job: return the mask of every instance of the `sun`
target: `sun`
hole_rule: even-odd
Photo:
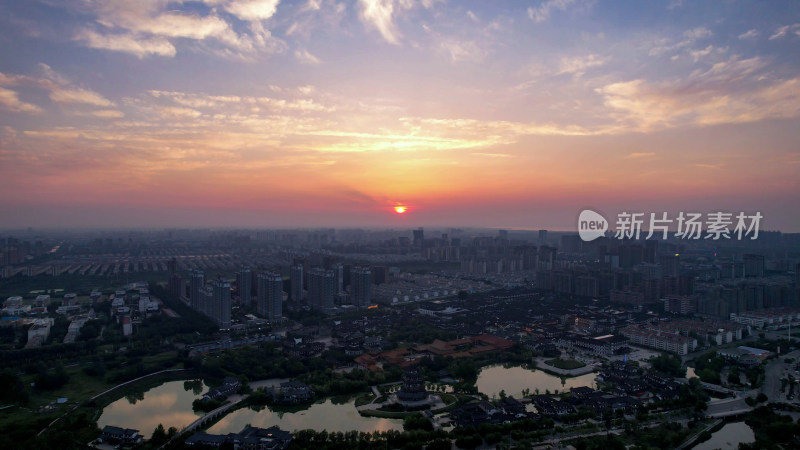
[[[397,214],[404,214],[407,210],[408,209],[404,206],[396,206],[395,205],[394,210]]]

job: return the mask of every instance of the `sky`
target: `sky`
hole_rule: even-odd
[[[501,1],[409,0],[200,0],[196,1],[30,0],[0,2],[0,227],[476,226],[531,229],[574,229],[579,212],[586,207],[612,215],[621,212],[761,212],[763,229],[800,232],[800,4],[796,1],[602,1],[568,0]],[[399,204],[408,207],[405,215],[392,212]]]

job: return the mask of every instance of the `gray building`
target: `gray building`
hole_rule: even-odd
[[[240,271],[236,274],[237,287],[240,300],[243,305],[248,306],[251,304],[252,300],[251,296],[252,286],[252,273],[250,268],[245,268]]]
[[[210,308],[211,312],[210,316],[218,323],[221,329],[228,329],[231,325],[231,288],[230,283],[224,280],[218,279],[212,282],[213,294],[213,302]]]
[[[370,269],[367,267],[354,267],[351,272],[352,281],[351,284],[352,304],[359,308],[365,308],[371,304],[371,295],[372,275]]]
[[[293,264],[290,269],[290,274],[291,290],[290,292],[292,301],[297,303],[303,299],[303,276],[304,276],[302,264]]]
[[[198,270],[194,270],[191,275],[190,294],[190,304],[193,309],[198,311],[202,311],[201,304],[201,296],[203,295],[202,290],[204,286],[204,276],[203,272]]]
[[[309,305],[315,310],[326,311],[332,309],[334,304],[334,275],[333,271],[317,268],[309,270],[308,276],[309,290],[308,295]]]
[[[258,273],[257,280],[257,312],[267,319],[276,320],[282,318],[282,313],[283,291],[282,293],[283,281],[282,276],[276,273],[270,272]]]

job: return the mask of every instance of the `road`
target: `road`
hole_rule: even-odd
[[[731,399],[723,399],[709,402],[706,412],[706,416],[714,418],[720,418],[745,413],[751,411],[753,408],[746,403],[744,398],[735,398]]]
[[[786,354],[780,355],[778,358],[770,360],[767,364],[765,370],[765,379],[760,391],[766,395],[770,401],[779,402],[790,401],[786,399],[786,392],[781,390],[781,380],[787,372],[793,373],[792,368],[793,364],[786,364],[783,360],[790,358],[796,361],[800,356],[800,349]]]

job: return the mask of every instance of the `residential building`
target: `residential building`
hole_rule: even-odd
[[[272,272],[265,272],[257,274],[257,312],[264,317],[272,320],[276,320],[281,318],[283,314],[282,310],[283,296],[283,278],[279,274]]]
[[[353,305],[359,308],[365,308],[371,305],[372,274],[369,267],[354,267],[351,272],[352,281],[351,288],[351,297]]]

